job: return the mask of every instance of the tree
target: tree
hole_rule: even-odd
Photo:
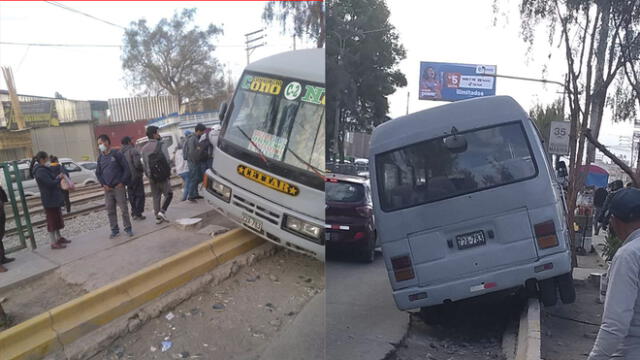
[[[530,116],[535,122],[540,131],[546,147],[548,146],[551,124],[552,121],[564,121],[563,99],[558,99],[551,104],[546,106],[538,104],[529,112]]]
[[[219,35],[223,33],[222,28],[211,24],[204,30],[193,24],[196,9],[184,9],[180,12],[175,12],[171,19],[164,18],[153,28],[148,27],[145,18],[132,23],[125,31],[122,59],[122,67],[125,72],[125,80],[135,89],[149,95],[169,94],[176,96],[180,104],[187,100],[193,100],[215,95],[217,91],[225,87],[222,67],[213,55],[216,48],[212,41]]]
[[[327,44],[326,57],[327,67],[326,80],[329,87],[327,91],[327,133],[333,135],[326,137],[334,142],[327,146],[327,158],[331,158],[331,149],[340,160],[344,159],[344,136],[347,131],[360,131],[369,132],[377,125],[386,120],[389,106],[387,97],[395,92],[396,88],[406,86],[407,82],[404,75],[397,67],[398,63],[407,56],[405,50],[393,25],[389,23],[389,11],[384,0],[336,0],[328,4],[327,28],[331,29],[327,34]]]
[[[294,36],[302,39],[307,38],[314,39],[318,48],[323,48],[326,37],[326,32],[324,10],[324,1],[269,1],[265,7],[263,14],[263,18],[268,24],[278,20],[283,28],[284,33],[289,25],[289,20],[292,19]]]

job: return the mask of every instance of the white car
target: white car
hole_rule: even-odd
[[[60,162],[68,172],[71,179],[77,186],[85,186],[99,183],[94,172],[81,166],[69,158],[59,158]],[[30,164],[24,163],[19,163],[18,166],[22,182],[23,191],[26,197],[39,196],[39,189],[35,179],[30,176],[29,171]],[[4,174],[0,174],[0,180],[4,188],[7,189],[5,181]],[[17,187],[14,182],[13,187],[14,191],[17,196]],[[13,181],[15,181],[15,177],[11,177]]]

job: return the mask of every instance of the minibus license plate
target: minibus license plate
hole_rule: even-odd
[[[456,240],[458,249],[465,249],[473,247],[485,245],[486,241],[483,230],[456,236]]]
[[[256,219],[253,217],[243,213],[242,215],[243,221],[244,224],[250,228],[256,231],[261,233],[263,224],[260,220]]]

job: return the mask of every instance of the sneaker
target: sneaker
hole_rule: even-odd
[[[139,220],[139,217],[136,215],[132,215],[131,218],[133,220]]]
[[[138,215],[138,220],[139,220],[141,221],[146,219],[147,218],[143,215]]]
[[[157,216],[156,219],[156,224],[161,224],[163,221],[163,219]]]
[[[162,211],[160,211],[157,216],[163,220],[164,221],[169,222],[169,221],[164,212]]]
[[[110,235],[111,240],[112,239],[118,236],[119,236],[119,231],[112,231]]]
[[[196,199],[204,199],[204,197],[200,195],[197,195],[193,198]]]
[[[62,236],[59,240],[58,238],[58,242],[63,244],[67,244],[72,242],[72,241],[67,239],[63,237]]]
[[[62,249],[66,248],[66,245],[62,244],[58,242],[51,244],[51,249]]]
[[[129,237],[133,237],[134,235],[133,231],[131,230],[133,229],[125,229],[125,232]]]
[[[197,202],[196,198],[191,198],[187,200],[191,202],[193,203],[197,203]]]

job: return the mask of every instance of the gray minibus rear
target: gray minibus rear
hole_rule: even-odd
[[[535,125],[515,100],[507,96],[495,96],[462,101],[425,110],[389,121],[377,127],[372,134],[369,162],[377,230],[396,303],[400,309],[426,308],[499,291],[525,287],[539,292],[546,306],[554,304],[558,293],[564,303],[574,302],[575,295],[571,275],[571,259],[562,196]]]

